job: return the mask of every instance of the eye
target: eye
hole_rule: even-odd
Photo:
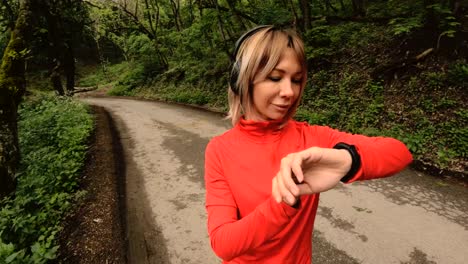
[[[269,76],[268,79],[274,82],[279,82],[281,79],[281,77],[277,76]]]
[[[302,82],[302,78],[298,79],[292,79],[292,82],[296,84],[301,84]]]

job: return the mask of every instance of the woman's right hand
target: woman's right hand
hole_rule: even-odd
[[[308,149],[288,155],[282,159],[279,171],[272,181],[272,195],[279,204],[282,200],[289,205],[293,206],[301,195],[312,194],[326,191],[335,187],[340,181],[343,176],[347,174],[351,167],[352,161],[351,155],[347,150],[313,147]]]

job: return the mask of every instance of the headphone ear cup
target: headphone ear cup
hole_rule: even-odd
[[[266,25],[262,25],[254,28],[245,33],[236,41],[233,56],[235,59],[243,42],[251,36],[258,32],[259,31],[265,28],[270,28],[270,30],[276,30],[275,26]],[[234,94],[239,95],[241,91],[237,85],[237,83],[240,71],[240,62],[236,61],[233,65],[230,76],[230,88]]]
[[[239,95],[239,88],[237,84],[238,79],[240,70],[240,65],[237,61],[233,64],[230,76],[230,88],[234,94]]]

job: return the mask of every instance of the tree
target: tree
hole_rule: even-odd
[[[17,12],[16,14],[18,8],[16,5],[18,4],[14,1],[8,0],[1,0],[0,5],[0,24],[4,25],[6,29],[10,30],[14,28],[17,14]]]
[[[57,8],[52,5],[57,4],[52,1],[43,1],[41,7],[41,12],[44,16],[46,21],[46,25],[48,37],[48,53],[50,68],[50,78],[53,88],[60,96],[65,94],[62,83],[61,79],[61,75],[60,71],[63,66],[62,57],[63,52],[65,49],[64,45],[63,26],[62,19],[59,14],[55,12]]]
[[[357,15],[363,17],[366,15],[366,0],[352,0],[353,11],[354,15]]]
[[[310,29],[311,21],[311,16],[310,5],[308,0],[300,0],[300,5],[302,14],[302,18],[303,22],[302,28],[304,32]]]
[[[66,90],[67,94],[73,94],[75,81],[75,60],[74,49],[76,40],[82,36],[85,23],[87,25],[89,16],[81,0],[72,1],[66,0],[43,0],[41,3],[41,13],[45,19],[48,36],[50,75],[53,86],[59,95],[65,94],[62,84],[61,77],[62,70],[65,74],[66,80]]]
[[[163,68],[168,69],[168,60],[167,55],[162,51],[162,46],[161,35],[159,31],[162,23],[161,13],[167,14],[171,13],[175,16],[172,22],[178,32],[181,28],[181,20],[179,17],[179,6],[178,2],[171,1],[169,10],[161,10],[162,8],[157,0],[145,0],[144,3],[139,4],[138,1],[134,2],[125,0],[121,0],[116,4],[111,1],[107,1],[108,4],[113,5],[119,9],[124,17],[127,19],[129,23],[134,25],[134,30],[139,32],[147,36],[152,41],[155,52]]]
[[[37,0],[21,0],[19,13],[15,25],[14,30],[12,30],[9,42],[4,52],[0,69],[0,199],[14,191],[16,184],[15,175],[17,167],[19,163],[20,155],[18,143],[17,118],[17,109],[26,88],[25,81],[25,57],[32,29],[33,6]]]

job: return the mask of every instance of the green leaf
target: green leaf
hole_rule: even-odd
[[[19,251],[17,252],[15,252],[7,257],[5,260],[6,263],[10,263],[13,262],[20,253]]]

